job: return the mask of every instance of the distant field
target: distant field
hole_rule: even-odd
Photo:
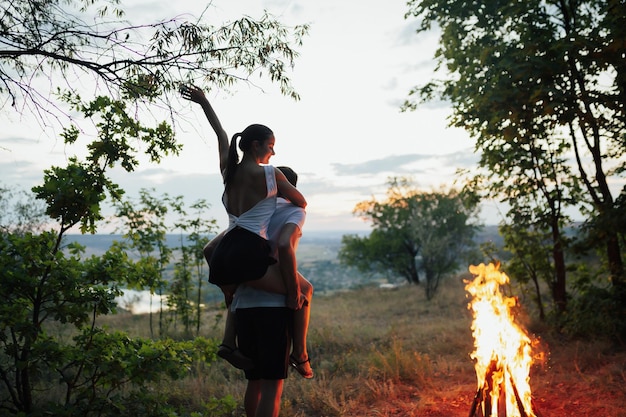
[[[346,234],[351,234],[366,235],[368,232],[343,231],[339,230],[335,231],[309,231],[305,228],[303,236],[300,241],[297,255],[299,262],[305,263],[319,261],[333,261],[337,259],[337,254],[341,245],[342,236]],[[115,234],[104,234],[86,235],[74,234],[67,236],[66,242],[75,241],[85,246],[87,255],[104,253],[110,246],[114,240],[122,240],[121,235]],[[498,234],[496,226],[485,226],[477,235],[476,239],[477,243],[492,241],[498,246],[502,244],[502,239]],[[176,247],[180,246],[181,235],[171,234],[166,236],[169,247]]]
[[[338,291],[357,288],[364,285],[399,284],[405,281],[402,277],[371,272],[365,273],[359,272],[352,268],[341,265],[338,260],[337,255],[340,249],[342,236],[346,234],[354,234],[365,235],[367,232],[341,231],[310,231],[305,229],[297,253],[299,271],[314,285],[316,294],[329,294]],[[75,241],[86,247],[86,256],[103,254],[110,246],[114,240],[121,240],[121,235],[103,234],[94,235],[69,235],[66,242]],[[495,226],[487,226],[476,237],[477,244],[482,242],[491,241],[497,245],[501,245],[501,239]],[[207,302],[221,300],[221,293],[213,287],[207,287],[205,297]],[[168,246],[175,248],[180,246],[181,235],[169,234],[167,238]]]
[[[349,289],[379,281],[379,276],[372,274],[359,274],[352,269],[339,264],[337,257],[341,244],[342,231],[332,231],[330,232],[310,232],[305,234],[300,241],[297,255],[299,270],[314,286],[316,294],[329,294],[335,291]],[[85,246],[85,256],[103,255],[115,240],[122,240],[122,235],[102,234],[94,235],[69,235],[65,243],[76,242]],[[132,309],[137,312],[144,311],[149,307],[150,294],[145,291],[138,293],[129,293],[119,302],[122,306],[132,304]],[[222,299],[222,295],[218,288],[210,285],[204,287],[204,302],[209,303],[219,303]],[[181,236],[172,234],[167,236],[168,245],[173,248],[179,247]],[[153,305],[159,305],[154,299]],[[166,270],[166,276],[170,271]]]
[[[303,237],[300,241],[297,255],[300,261],[305,262],[309,262],[323,260],[335,260],[340,246],[342,233],[339,231],[332,231],[330,232],[311,232]],[[67,236],[66,242],[76,242],[86,247],[85,251],[88,256],[93,254],[98,255],[104,253],[111,245],[116,240],[122,240],[122,236],[117,234],[103,234],[87,235],[73,234]],[[167,242],[169,246],[174,248],[180,246],[180,235],[172,234],[167,236]]]

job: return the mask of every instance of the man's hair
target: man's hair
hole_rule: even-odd
[[[284,166],[281,166],[277,167],[286,177],[289,182],[296,188],[298,176],[295,171],[293,171],[290,167]]]

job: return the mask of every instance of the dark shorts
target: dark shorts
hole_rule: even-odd
[[[289,364],[289,355],[291,344],[290,328],[293,318],[293,310],[283,307],[260,307],[254,308],[237,309],[235,315],[238,346],[242,354],[252,359],[255,365],[253,369],[245,372],[246,379],[251,380],[265,379],[270,380],[287,379]]]
[[[209,263],[209,282],[217,285],[240,284],[244,282],[262,278],[266,272],[269,265],[276,263],[276,259],[270,256],[271,250],[269,242],[260,236],[243,228],[237,227],[224,235],[220,242],[215,249]]]

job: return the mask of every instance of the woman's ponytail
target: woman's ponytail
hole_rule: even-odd
[[[229,186],[237,168],[239,160],[239,156],[237,150],[237,138],[241,136],[241,133],[236,133],[232,138],[230,143],[227,164],[225,171],[224,178],[225,190],[229,190]]]

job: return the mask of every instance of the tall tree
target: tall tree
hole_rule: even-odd
[[[427,192],[422,192],[414,188],[408,178],[395,178],[390,180],[386,200],[381,202],[375,199],[358,203],[355,209],[356,214],[371,222],[373,229],[369,236],[363,237],[352,235],[343,236],[339,257],[340,261],[347,265],[354,266],[363,271],[375,270],[384,273],[390,272],[403,277],[410,283],[420,284],[419,271],[424,271],[426,280],[425,287],[427,298],[432,298],[437,290],[441,277],[457,270],[463,257],[468,254],[473,245],[472,238],[475,231],[476,201],[472,195],[460,193],[456,190]]]
[[[505,242],[511,252],[529,254],[525,240],[526,236],[525,229],[549,236],[549,239],[540,239],[541,247],[531,253],[541,256],[544,250],[551,254],[552,265],[549,269],[550,275],[546,280],[550,287],[553,300],[558,310],[562,312],[566,309],[567,298],[566,293],[567,274],[565,253],[567,240],[564,236],[563,227],[572,221],[565,213],[567,208],[575,205],[580,193],[577,179],[571,175],[569,167],[564,160],[564,154],[569,145],[558,138],[550,140],[541,132],[527,129],[524,137],[515,136],[509,137],[504,133],[505,139],[491,138],[492,145],[498,147],[497,151],[485,152],[481,155],[480,163],[487,171],[483,174],[475,174],[470,188],[484,190],[486,197],[499,199],[507,203],[509,208],[505,224],[501,225],[500,231],[505,238]],[[534,260],[537,265],[544,264],[544,258]],[[504,160],[517,161],[512,166],[503,162]],[[520,125],[530,120],[525,118]]]
[[[176,89],[180,82],[207,82],[216,87],[227,88],[237,81],[251,82],[251,75],[265,72],[273,82],[277,83],[284,94],[297,98],[287,72],[298,55],[291,45],[300,45],[309,27],[304,25],[288,28],[267,13],[258,19],[243,17],[222,25],[212,25],[211,4],[206,8],[202,16],[171,18],[159,21],[141,21],[142,15],[134,15],[126,18],[120,0],[14,0],[0,2],[0,99],[22,111],[31,112],[44,121],[50,116],[57,117],[66,114],[51,95],[57,87],[73,89],[80,85],[88,85],[89,76],[93,81],[93,90],[86,93],[99,96],[96,86],[115,98],[160,98],[168,104],[168,94]]]
[[[150,190],[141,189],[138,201],[134,201],[130,199],[115,201],[116,213],[115,219],[122,223],[118,227],[118,231],[123,231],[123,237],[130,242],[130,247],[137,252],[138,257],[145,260],[154,265],[155,273],[133,283],[131,287],[140,290],[148,289],[150,293],[149,321],[151,337],[154,337],[153,308],[153,294],[158,294],[160,303],[159,310],[159,336],[164,337],[164,316],[165,304],[163,299],[167,284],[164,273],[173,256],[173,249],[168,246],[166,241],[168,229],[165,218],[169,210],[167,194],[160,198],[151,194]]]
[[[625,232],[618,222],[618,205],[609,184],[623,177],[626,167],[624,135],[626,131],[625,47],[626,3],[620,0],[547,1],[533,0],[521,2],[506,0],[474,3],[461,0],[410,0],[408,15],[421,18],[420,32],[427,31],[435,24],[441,28],[441,43],[436,55],[440,68],[445,67],[449,76],[414,89],[411,93],[427,100],[437,96],[453,102],[452,125],[467,129],[476,139],[476,149],[482,153],[481,167],[493,170],[496,161],[501,170],[492,172],[503,181],[521,182],[531,173],[517,169],[521,155],[527,155],[523,160],[531,160],[532,152],[542,152],[540,160],[547,161],[546,147],[550,145],[555,152],[562,193],[566,188],[571,197],[578,198],[574,176],[579,178],[585,190],[584,199],[578,203],[592,207],[588,218],[600,232],[611,281],[616,288],[624,285],[624,271],[620,242]],[[572,172],[561,164],[569,156]],[[415,108],[417,102],[411,99],[404,107]],[[528,142],[543,141],[543,145],[528,147]],[[551,181],[547,170],[542,170],[542,178]],[[564,202],[558,192],[552,202]],[[551,222],[561,221],[557,215]]]
[[[534,218],[532,211],[528,213],[522,209],[511,213],[511,221],[503,225],[498,229],[504,238],[505,245],[504,249],[508,250],[512,255],[511,259],[504,264],[509,275],[516,277],[517,281],[523,284],[531,283],[534,293],[533,298],[537,306],[540,320],[545,320],[545,313],[542,292],[542,282],[546,282],[551,290],[552,300],[557,304],[557,308],[564,308],[566,304],[564,281],[561,281],[561,276],[554,271],[557,267],[554,261],[554,237],[545,228],[536,226],[534,222],[529,220]]]
[[[477,216],[477,201],[472,193],[466,193],[453,190],[442,190],[419,194],[414,202],[415,206],[411,213],[411,224],[421,244],[421,258],[420,267],[424,272],[426,283],[426,294],[428,299],[432,298],[436,292],[442,278],[447,274],[457,271],[470,257],[475,254],[473,250],[475,245],[473,238],[477,228],[476,220]]]
[[[184,204],[182,196],[178,196],[173,202],[173,209],[180,217],[175,226],[180,230],[180,247],[181,259],[178,266],[185,274],[188,273],[195,282],[195,303],[190,296],[184,301],[189,305],[195,305],[195,320],[190,317],[189,322],[195,321],[195,330],[196,336],[200,334],[200,329],[204,296],[203,287],[203,283],[206,279],[205,269],[206,263],[203,251],[204,248],[209,241],[209,237],[215,235],[218,230],[216,219],[207,219],[205,216],[206,210],[211,206],[204,200],[198,200],[189,207],[193,212],[193,214],[188,214]],[[194,291],[189,290],[190,294]]]
[[[45,203],[45,213],[56,222],[40,232],[42,222],[36,204],[30,204],[31,211],[27,214],[21,201],[16,202],[19,223],[16,228],[4,223],[4,215],[0,227],[0,296],[4,302],[0,306],[0,409],[3,415],[116,415],[123,414],[161,416],[176,414],[170,408],[147,395],[149,383],[168,377],[181,378],[191,366],[196,343],[155,342],[130,338],[124,333],[108,333],[97,326],[97,317],[115,311],[115,297],[122,294],[121,288],[155,272],[149,263],[132,261],[124,245],[114,244],[104,255],[85,258],[83,246],[63,243],[64,234],[74,226],[81,225],[85,231],[95,231],[97,222],[102,219],[99,207],[108,194],[118,199],[122,190],[108,178],[107,170],[118,165],[131,172],[136,165],[136,151],[128,144],[135,140],[146,145],[146,151],[154,162],[178,148],[171,141],[171,131],[160,125],[154,128],[135,123],[125,112],[125,107],[119,102],[99,97],[77,109],[99,119],[99,137],[92,142],[85,161],[70,157],[66,167],[53,167],[45,172],[43,184],[33,188],[35,196]],[[216,348],[215,343],[199,341],[200,355],[211,361]],[[78,140],[78,130],[71,125],[62,134],[66,142]],[[10,196],[1,188],[0,205],[4,206]],[[58,334],[59,328],[70,332]]]

